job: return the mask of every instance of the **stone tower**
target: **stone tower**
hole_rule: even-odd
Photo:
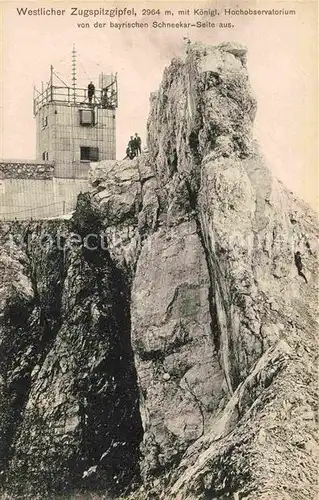
[[[54,176],[61,178],[87,178],[90,162],[116,158],[116,144],[115,140],[116,124],[116,110],[118,103],[117,75],[100,74],[98,86],[91,100],[88,95],[88,88],[80,88],[76,86],[75,60],[74,56],[73,84],[69,87],[56,75],[52,66],[50,80],[46,87],[39,91],[35,90],[34,101],[34,115],[36,119],[36,161],[41,162],[47,161],[54,165]]]

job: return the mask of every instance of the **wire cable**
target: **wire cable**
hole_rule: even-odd
[[[58,75],[56,71],[54,69],[53,73],[61,82],[62,83],[66,86],[64,87],[69,87]]]
[[[6,217],[4,216],[19,214],[19,213],[23,213],[28,211],[31,212],[37,210],[63,204],[62,205],[62,207],[66,207],[69,206],[73,211],[74,209],[73,205],[72,205],[64,200],[61,201],[57,202],[55,202],[50,204],[33,207],[28,206],[24,206],[22,210],[15,211],[11,212],[0,213],[0,219]],[[63,215],[63,212],[60,214]],[[4,208],[7,206],[3,206]]]

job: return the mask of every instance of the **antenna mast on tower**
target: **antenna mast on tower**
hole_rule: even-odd
[[[75,46],[73,43],[72,58],[72,80],[73,92],[73,96],[74,104],[76,101],[76,53]]]

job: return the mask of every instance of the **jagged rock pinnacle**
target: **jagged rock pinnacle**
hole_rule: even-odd
[[[203,498],[265,500],[283,499],[304,500],[315,498],[316,463],[315,452],[316,407],[315,354],[317,279],[317,230],[315,214],[273,177],[252,134],[257,103],[250,86],[246,64],[247,50],[239,44],[226,43],[213,47],[191,42],[185,58],[174,59],[165,71],[159,90],[151,96],[148,124],[148,152],[133,160],[102,162],[91,170],[91,193],[81,196],[73,220],[1,226],[1,254],[5,291],[1,293],[1,415],[3,431],[2,450],[4,490],[25,498],[54,498],[54,494],[103,491],[116,498],[194,500]],[[92,251],[83,246],[58,249],[39,245],[43,231],[54,237],[61,230],[67,243],[72,235],[103,234],[107,246]],[[295,257],[299,250],[307,282],[300,276]],[[31,244],[26,247],[17,244],[21,236],[31,235]],[[15,236],[10,248],[5,241],[9,233]]]

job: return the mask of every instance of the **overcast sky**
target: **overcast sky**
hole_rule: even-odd
[[[189,36],[191,40],[215,44],[232,39],[248,46],[248,66],[250,78],[258,103],[255,133],[272,171],[300,196],[315,207],[317,188],[317,1],[294,2],[265,0],[258,2],[239,2],[241,8],[295,8],[296,16],[235,17],[231,19],[220,16],[217,21],[233,21],[235,28],[197,29],[161,29],[150,28],[145,30],[81,29],[77,27],[77,22],[87,21],[93,24],[92,19],[82,19],[67,15],[60,17],[38,16],[17,16],[16,7],[50,7],[70,9],[73,5],[82,8],[108,7],[107,2],[30,2],[16,3],[9,1],[2,3],[2,74],[1,133],[0,158],[35,158],[35,121],[32,115],[33,85],[41,86],[41,80],[48,81],[50,64],[54,66],[64,80],[71,81],[71,51],[74,42],[78,53],[78,86],[86,86],[90,78],[97,83],[98,72],[118,72],[120,101],[117,116],[117,157],[123,157],[128,137],[137,130],[145,141],[147,116],[149,111],[149,94],[159,86],[164,68],[169,64],[171,58],[179,55],[183,47],[182,36]],[[139,2],[128,2],[122,5],[135,6],[139,12],[143,6],[176,10],[186,4],[150,2],[146,5]],[[218,5],[215,1],[208,6],[221,9],[234,7],[238,2],[223,2]],[[189,8],[206,4],[199,2],[187,2]],[[109,19],[98,17],[99,21],[105,22]],[[132,20],[142,21],[139,15]]]

